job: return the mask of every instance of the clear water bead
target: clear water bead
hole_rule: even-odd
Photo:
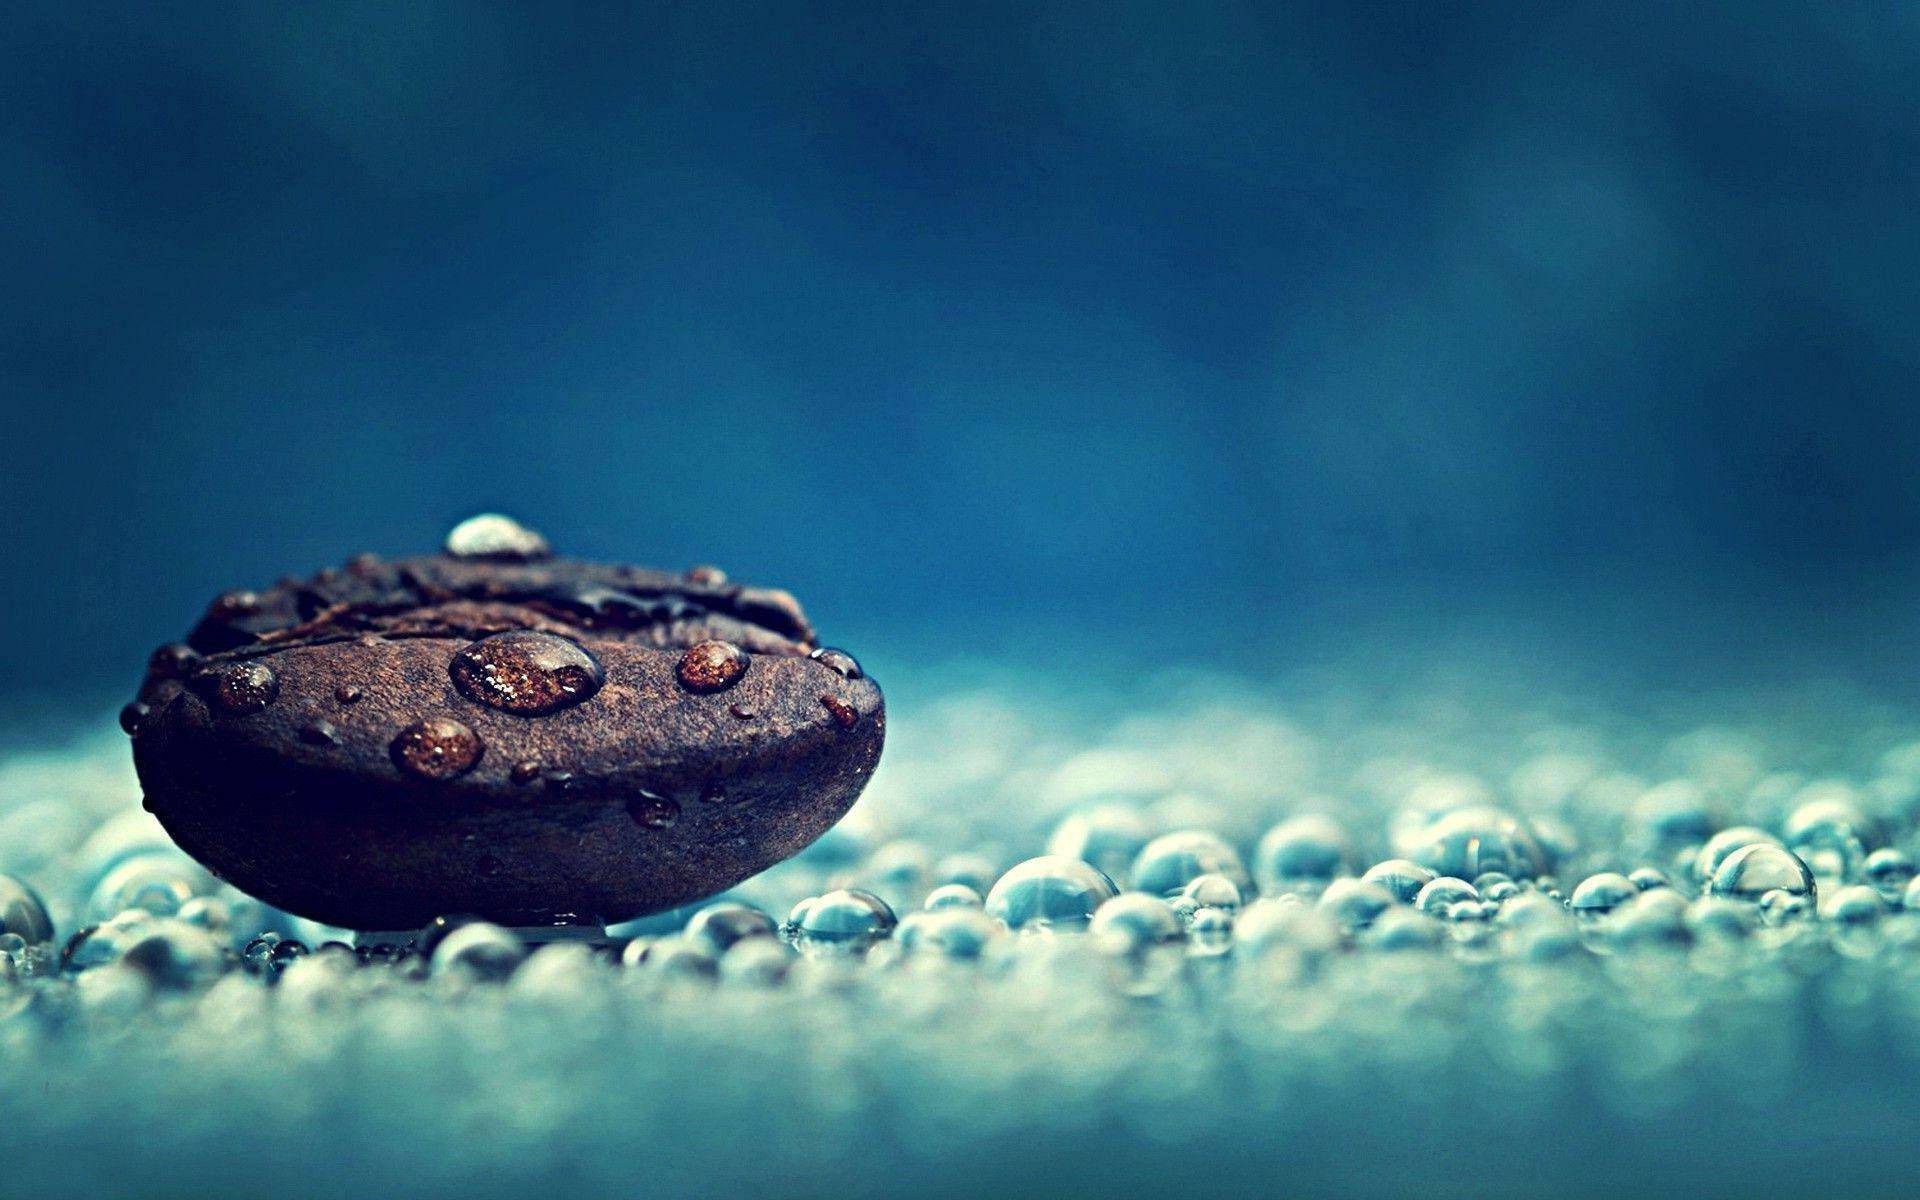
[[[487,922],[475,921],[457,927],[440,940],[431,953],[431,972],[435,978],[447,978],[465,982],[501,982],[510,976],[525,956],[526,950],[519,937],[507,929]]]
[[[1352,933],[1370,926],[1381,913],[1397,903],[1393,895],[1380,885],[1353,878],[1333,880],[1321,894],[1318,903],[1336,922],[1343,931]]]
[[[861,954],[891,935],[898,921],[891,907],[871,892],[855,889],[840,889],[803,902],[804,908],[797,908],[791,922],[795,927],[795,943],[802,951],[811,954]]]
[[[1497,809],[1476,807],[1445,814],[1429,826],[1420,840],[1419,850],[1410,856],[1439,875],[1470,879],[1489,871],[1497,871],[1515,879],[1531,879],[1549,870],[1551,865],[1531,829],[1516,816]]]
[[[1698,851],[1693,863],[1694,879],[1701,884],[1709,884],[1727,858],[1737,851],[1748,846],[1765,844],[1779,846],[1783,844],[1778,838],[1765,830],[1752,826],[1735,826],[1716,833]]]
[[[1223,839],[1213,832],[1199,829],[1189,829],[1162,835],[1143,847],[1131,865],[1130,879],[1133,889],[1163,896],[1176,894],[1197,876],[1210,873],[1224,875],[1244,891],[1251,882],[1239,854]]]
[[[1640,889],[1626,876],[1610,872],[1603,872],[1589,877],[1576,886],[1567,905],[1578,915],[1595,916],[1609,913],[1640,894]]]
[[[1480,898],[1477,889],[1463,879],[1449,876],[1440,876],[1431,880],[1420,889],[1413,903],[1417,910],[1442,918],[1450,918],[1454,907],[1462,903],[1477,902]]]
[[[951,883],[935,888],[926,898],[922,908],[928,911],[957,908],[978,910],[984,907],[983,897],[974,887],[961,883]]]
[[[1181,891],[1180,896],[1189,901],[1198,909],[1219,909],[1231,914],[1238,911],[1243,901],[1242,891],[1233,881],[1224,875],[1209,873],[1194,877]]]
[[[1016,930],[1036,925],[1051,928],[1073,929],[1084,928],[1101,905],[1115,896],[1117,889],[1111,879],[1092,865],[1078,859],[1049,855],[1030,859],[1012,868],[995,883],[985,900],[985,913]]]
[[[1259,841],[1254,858],[1254,872],[1262,891],[1271,894],[1287,890],[1304,888],[1317,889],[1333,879],[1349,873],[1351,852],[1348,836],[1338,823],[1325,815],[1309,814],[1289,818],[1272,827]]]
[[[1361,877],[1365,881],[1378,884],[1386,889],[1402,904],[1412,904],[1422,888],[1437,877],[1432,870],[1406,859],[1389,859],[1378,863],[1368,869]]]
[[[1710,895],[1757,902],[1771,892],[1781,892],[1789,896],[1812,898],[1816,889],[1814,876],[1805,863],[1785,847],[1763,843],[1740,848],[1724,859],[1709,883]]]

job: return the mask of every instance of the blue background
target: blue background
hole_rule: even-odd
[[[1916,319],[1920,305],[1920,23],[1905,5],[1416,5],[704,5],[645,7],[51,5],[12,10],[0,49],[0,515],[6,689],[129,688],[150,645],[180,634],[213,591],[375,551],[418,551],[472,510],[513,511],[574,552],[678,566],[707,561],[798,592],[830,635],[918,654],[1086,620],[1152,640],[1242,623],[1273,637],[1306,614],[1386,602],[1429,615],[1519,597],[1664,594],[1715,605],[1809,595],[1841,612],[1899,593],[1920,529]]]

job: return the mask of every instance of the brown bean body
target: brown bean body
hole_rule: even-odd
[[[207,659],[187,674],[155,669],[142,689],[132,745],[148,806],[186,852],[241,889],[288,911],[349,929],[406,929],[455,912],[515,925],[620,921],[712,895],[792,855],[825,832],[855,801],[878,762],[884,735],[884,702],[877,686],[809,658],[813,632],[787,594],[699,583],[657,572],[556,560],[500,562],[436,556],[393,563],[367,561],[258,594],[251,606],[216,605],[188,642]],[[605,674],[578,702],[533,716],[496,707],[454,663],[478,638],[512,629],[535,629],[575,642]],[[753,665],[721,693],[690,691],[677,672],[686,649],[713,638],[742,647]],[[229,713],[194,675],[256,660],[271,667],[278,691],[264,707]],[[679,807],[671,823],[641,818],[662,811],[655,798]],[[476,759],[458,732],[462,725],[480,742]]]

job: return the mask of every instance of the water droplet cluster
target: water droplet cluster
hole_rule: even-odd
[[[851,816],[810,848],[722,897],[575,942],[450,915],[407,946],[379,946],[266,909],[193,866],[132,803],[117,744],[7,751],[0,766],[0,1085],[18,1097],[12,1136],[126,1161],[158,1144],[183,1178],[230,1179],[232,1145],[263,1147],[292,1170],[324,1171],[347,1143],[362,1167],[447,1192],[527,1191],[562,1162],[584,1191],[717,1194],[770,1177],[823,1180],[854,1196],[950,1191],[988,1160],[1029,1181],[1117,1193],[1176,1168],[1207,1187],[1260,1193],[1278,1178],[1299,1194],[1403,1194],[1477,1163],[1540,1163],[1538,1179],[1475,1178],[1473,1190],[1497,1196],[1551,1177],[1615,1183],[1616,1163],[1665,1154],[1708,1111],[1714,1142],[1688,1147],[1732,1183],[1755,1176],[1822,1195],[1821,1181],[1904,1177],[1903,1142],[1920,1101],[1920,714],[1804,704],[1663,707],[1632,697],[1575,723],[1540,689],[1459,702],[1443,695],[1256,691],[1220,684],[1148,702],[1080,699],[1023,678],[992,689],[954,685],[899,726],[887,770]],[[511,718],[593,677],[565,647],[538,641],[473,654],[463,697]],[[566,765],[489,758],[463,722],[425,715],[395,742],[392,766],[426,783],[489,765],[539,799]],[[639,795],[612,822],[675,830],[742,811],[717,783],[709,794]],[[22,1190],[76,1169],[23,1154],[13,1167]],[[917,1148],[870,1177],[848,1171],[897,1138]],[[803,666],[823,691],[849,676],[823,659]],[[737,1137],[792,1121],[805,1137]],[[603,1149],[643,1143],[642,1162]]]

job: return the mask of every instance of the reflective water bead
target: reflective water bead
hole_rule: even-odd
[[[1206,830],[1189,829],[1162,835],[1142,848],[1131,867],[1130,880],[1134,889],[1164,896],[1176,893],[1196,876],[1209,873],[1225,875],[1244,891],[1251,883],[1239,854],[1218,835]]]
[[[935,911],[952,908],[981,909],[984,904],[983,898],[977,890],[965,884],[954,883],[941,886],[929,893],[923,905],[925,911]]]
[[[1027,860],[1011,869],[997,881],[985,899],[986,914],[1005,923],[1009,929],[1021,929],[1031,925],[1069,929],[1085,927],[1096,910],[1118,892],[1116,886],[1102,871],[1079,859],[1049,855]]]
[[[1201,907],[1186,923],[1190,952],[1201,957],[1213,957],[1226,954],[1230,950],[1234,920],[1232,912],[1216,907]]]
[[[893,910],[881,899],[870,892],[854,889],[834,890],[805,903],[804,912],[797,908],[793,919],[797,946],[808,953],[862,953],[890,935],[897,923]]]
[[[131,909],[78,931],[69,938],[62,950],[61,965],[63,970],[78,971],[105,965],[116,961],[124,949],[151,923],[158,919],[145,910]]]
[[[1480,897],[1476,889],[1462,878],[1439,876],[1425,884],[1417,894],[1413,903],[1415,908],[1438,917],[1448,917],[1454,906],[1463,902],[1478,901]]]
[[[1348,872],[1351,851],[1347,835],[1338,823],[1324,815],[1308,814],[1289,818],[1272,827],[1261,839],[1255,851],[1254,872],[1263,892],[1273,893],[1301,887],[1316,888]]]
[[[770,988],[780,986],[790,972],[793,961],[792,953],[778,941],[755,938],[737,943],[722,956],[718,967],[720,980],[726,985],[750,988]]]
[[[1495,870],[1515,879],[1530,879],[1549,869],[1546,857],[1530,828],[1514,815],[1492,808],[1469,808],[1443,815],[1426,830],[1419,851],[1410,856],[1439,875],[1467,879]]]
[[[1343,931],[1352,933],[1370,926],[1382,911],[1396,904],[1393,895],[1380,885],[1353,878],[1333,880],[1319,896],[1318,906],[1331,915]]]
[[[1666,874],[1657,868],[1643,866],[1635,869],[1626,876],[1638,890],[1644,891],[1671,887],[1671,883]]]
[[[950,959],[974,959],[979,957],[995,937],[1003,936],[998,922],[978,909],[952,906],[914,914],[915,928],[911,939],[904,939],[913,951],[931,952]]]
[[[1625,876],[1609,871],[1590,876],[1577,885],[1569,900],[1568,906],[1578,915],[1594,916],[1607,914],[1640,894],[1637,886]]]
[[[187,901],[204,892],[212,890],[213,882],[204,870],[175,850],[137,855],[121,862],[102,877],[89,896],[87,907],[94,920],[102,920],[129,909],[140,909],[156,916],[173,916]]]
[[[777,938],[778,926],[771,917],[757,908],[734,902],[721,902],[705,906],[690,918],[683,932],[690,941],[702,946],[717,958],[737,942],[754,937]]]
[[[146,924],[126,944],[119,957],[120,965],[139,971],[154,987],[171,990],[187,990],[210,982],[226,969],[227,961],[221,947],[207,931],[173,919],[157,919]]]
[[[1435,878],[1434,872],[1425,867],[1406,859],[1388,859],[1373,865],[1362,876],[1363,880],[1381,885],[1402,904],[1412,904],[1421,889]]]
[[[1153,834],[1145,816],[1136,809],[1122,804],[1100,804],[1073,812],[1060,821],[1049,836],[1045,849],[1048,854],[1081,859],[1114,878],[1124,875]]]
[[[1777,846],[1784,844],[1776,837],[1763,829],[1751,826],[1736,826],[1721,831],[1712,836],[1701,848],[1694,860],[1693,870],[1696,881],[1702,884],[1709,884],[1727,858],[1735,852],[1748,846],[1766,844]]]
[[[1190,901],[1198,908],[1220,908],[1230,914],[1238,911],[1243,902],[1242,891],[1232,880],[1221,874],[1209,873],[1194,877],[1181,891],[1181,896]]]
[[[1875,923],[1888,912],[1887,904],[1878,891],[1869,885],[1861,884],[1841,888],[1833,897],[1827,906],[1824,915],[1836,925],[1859,927]]]
[[[1867,882],[1879,892],[1883,898],[1897,904],[1916,875],[1916,868],[1912,859],[1903,851],[1890,847],[1884,847],[1869,854],[1863,863],[1863,874]]]
[[[1107,953],[1119,955],[1135,955],[1159,945],[1177,945],[1184,940],[1183,924],[1163,898],[1140,892],[1127,892],[1103,903],[1093,916],[1089,929],[1097,944]]]
[[[1814,897],[1815,879],[1804,862],[1783,846],[1763,844],[1745,846],[1736,850],[1723,861],[1708,885],[1711,894],[1736,899],[1757,901],[1770,892],[1781,891],[1791,896]]]
[[[444,936],[432,951],[431,972],[437,978],[445,977],[463,981],[500,982],[510,976],[525,956],[525,946],[511,930],[483,921],[474,921],[459,926]]]

